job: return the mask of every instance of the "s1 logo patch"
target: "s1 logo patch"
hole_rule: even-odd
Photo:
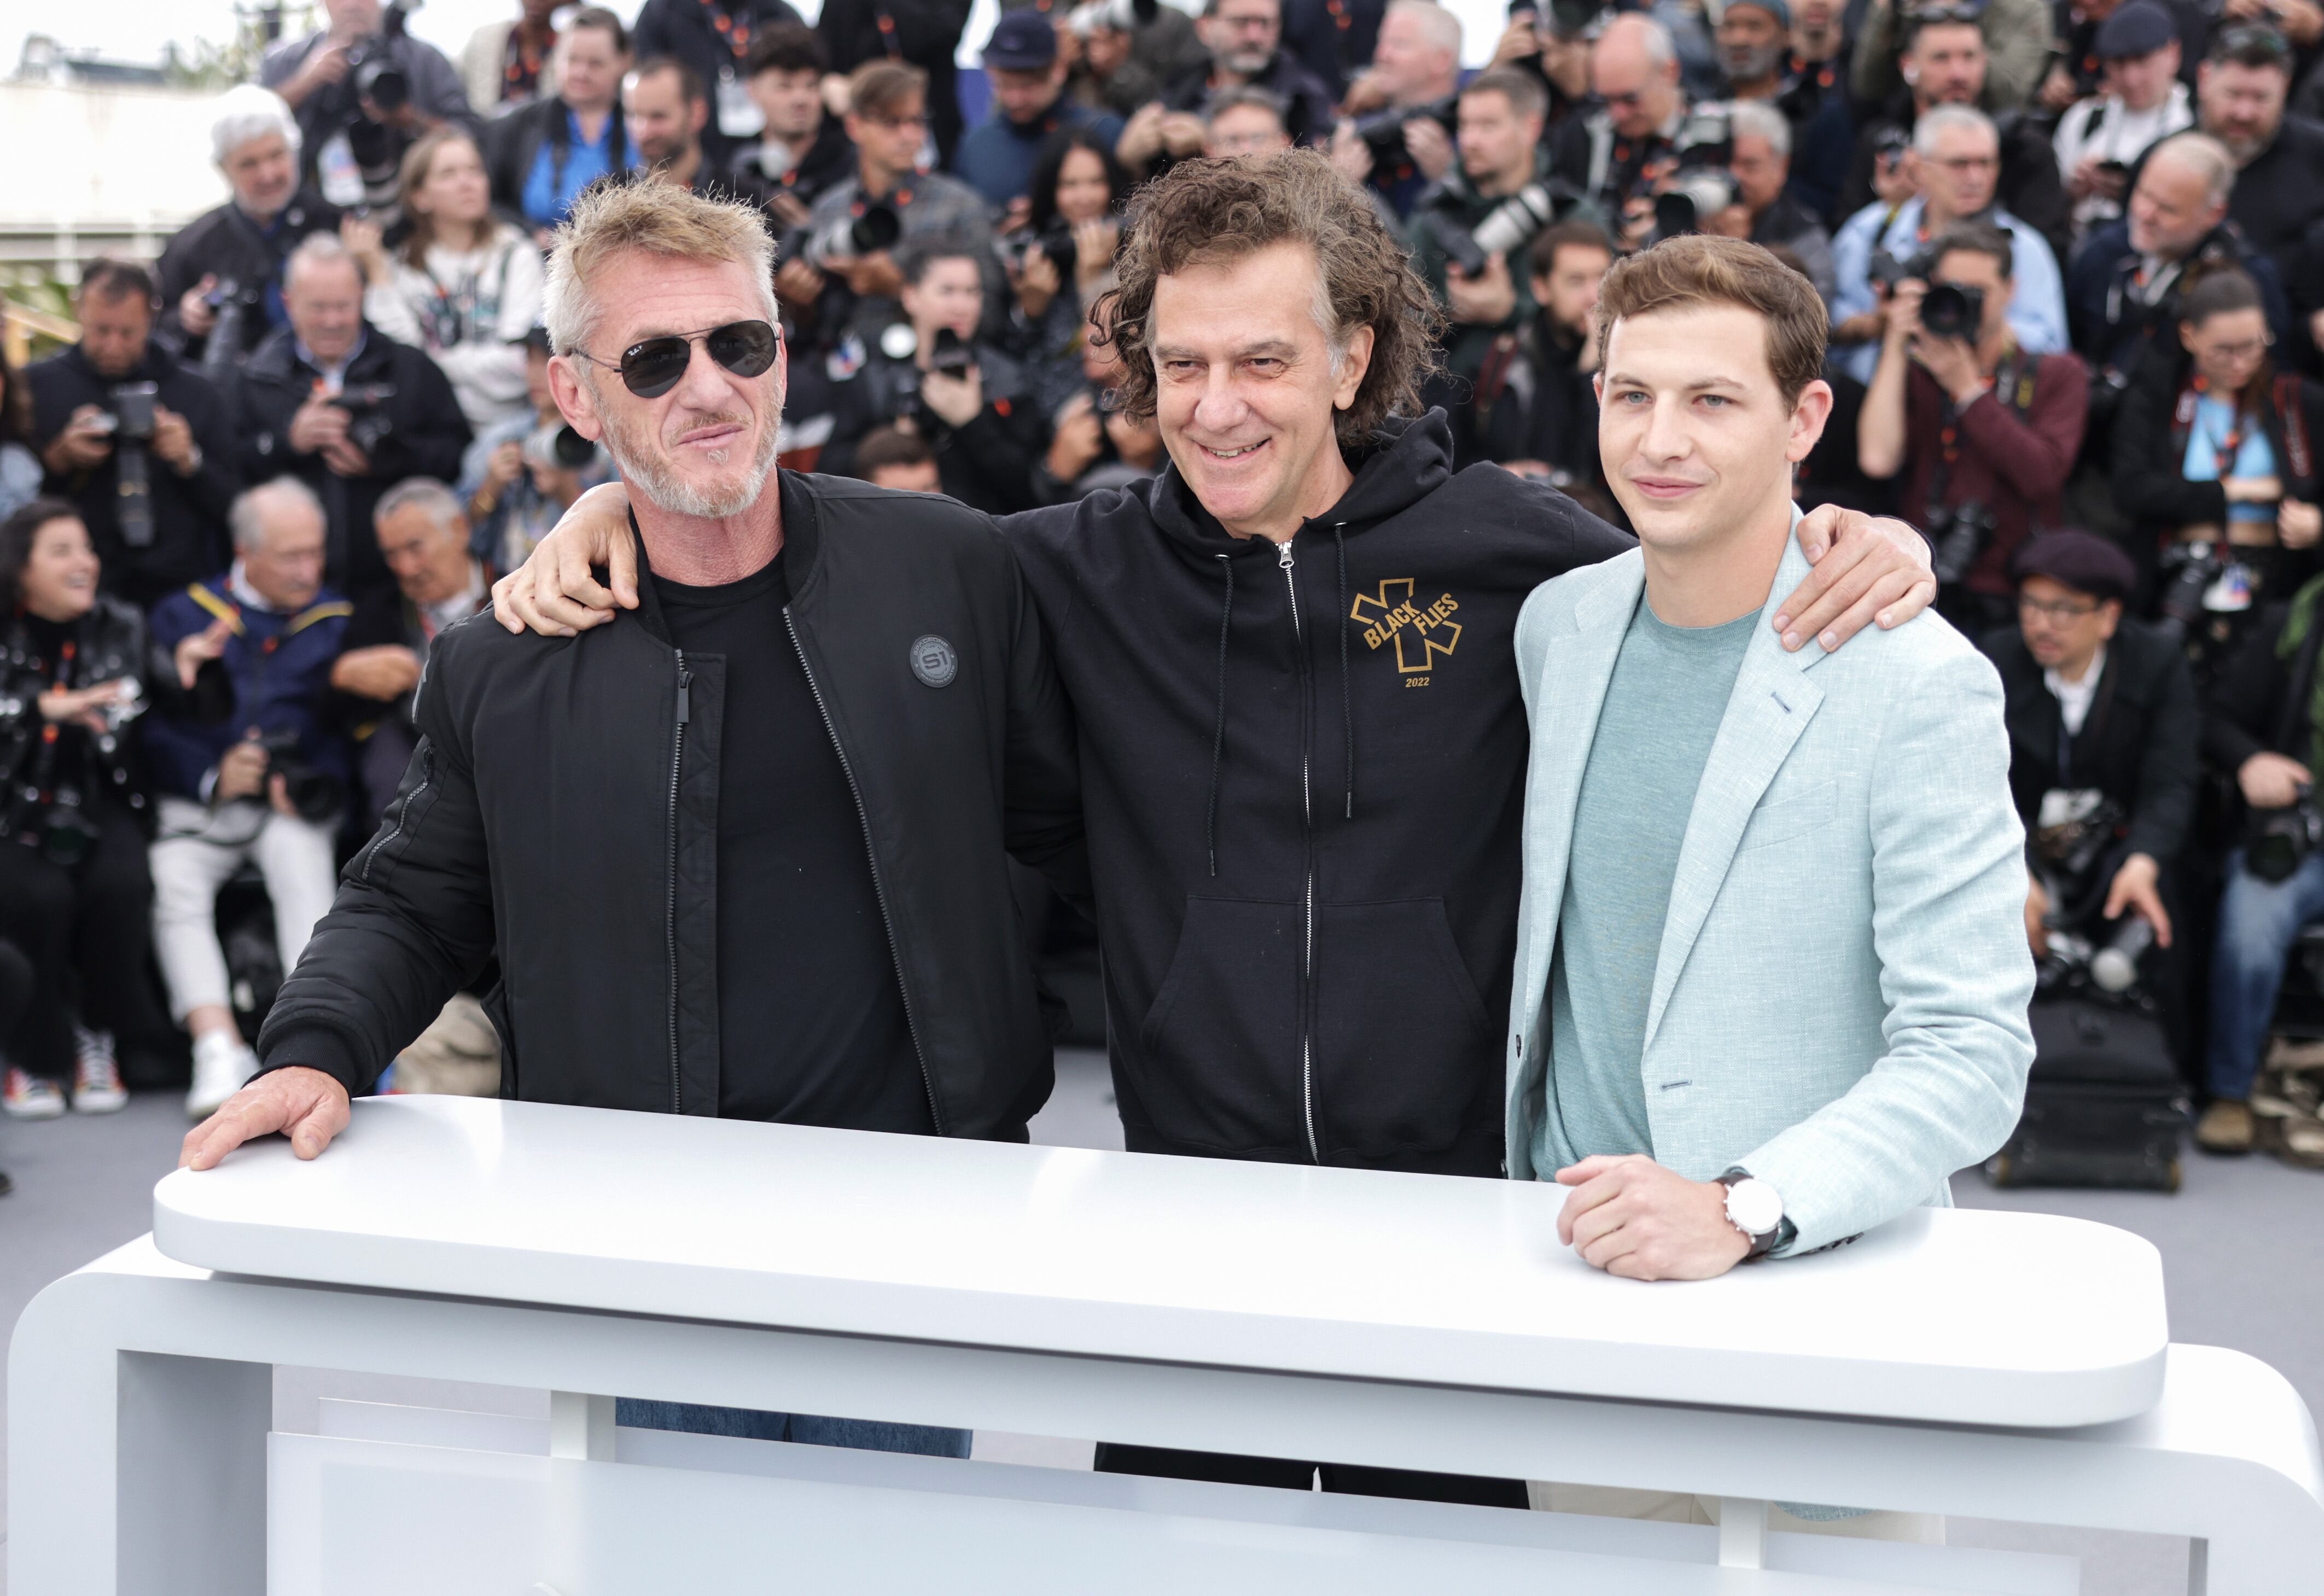
[[[957,675],[958,666],[957,657],[951,644],[941,637],[930,634],[918,638],[909,648],[909,661],[913,674],[925,685],[932,688],[942,688],[951,684]]]

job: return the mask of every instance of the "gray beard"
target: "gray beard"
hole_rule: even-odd
[[[742,481],[725,493],[716,494],[675,479],[664,467],[660,459],[609,415],[605,442],[624,480],[665,513],[715,521],[741,513],[757,503],[775,466],[779,438],[779,424],[763,429],[751,470]],[[779,416],[781,395],[777,396],[776,415]]]

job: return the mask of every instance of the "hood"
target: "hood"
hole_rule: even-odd
[[[1432,408],[1418,418],[1388,418],[1360,452],[1342,450],[1355,478],[1335,504],[1306,524],[1343,527],[1350,536],[1403,512],[1442,486],[1452,475],[1452,445],[1449,418],[1442,408]],[[1200,503],[1171,461],[1148,489],[1149,513],[1173,548],[1206,568],[1219,556],[1241,557],[1269,546],[1264,539],[1235,538]]]

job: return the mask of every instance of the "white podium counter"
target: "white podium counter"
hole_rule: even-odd
[[[311,1164],[274,1139],[156,1188],[153,1234],[53,1285],[25,1311],[10,1348],[11,1591],[549,1591],[559,1596],[672,1590],[994,1591],[1400,1591],[1457,1580],[1638,1592],[2073,1591],[2070,1562],[1764,1532],[1766,1499],[2186,1534],[2193,1591],[2223,1595],[2324,1589],[2324,1471],[2310,1416],[2280,1376],[2239,1353],[2169,1344],[2158,1255],[2114,1228],[2045,1215],[1921,1210],[1840,1250],[1690,1285],[1628,1283],[1588,1268],[1555,1241],[1560,1187],[917,1139],[460,1099],[362,1101],[346,1134]],[[611,1422],[616,1395],[1727,1498],[1718,1529],[1147,1480],[621,1429]],[[353,1411],[326,1437],[269,1434],[273,1363],[535,1386],[555,1392],[548,1435],[422,1410]]]

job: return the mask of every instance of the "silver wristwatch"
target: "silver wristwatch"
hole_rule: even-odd
[[[1782,1197],[1772,1185],[1737,1167],[1722,1174],[1718,1179],[1727,1189],[1724,1212],[1728,1220],[1750,1241],[1747,1259],[1761,1257],[1781,1245],[1790,1226],[1784,1215]]]

